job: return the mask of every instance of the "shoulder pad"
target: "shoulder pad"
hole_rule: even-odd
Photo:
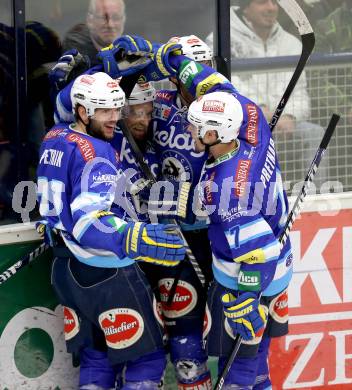
[[[45,136],[43,140],[44,141],[55,138],[67,132],[67,127],[64,125],[58,125],[56,126],[55,126],[50,130],[48,132]]]

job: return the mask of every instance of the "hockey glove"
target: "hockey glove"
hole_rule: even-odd
[[[53,231],[46,220],[40,220],[42,221],[37,221],[35,224],[36,231],[37,231],[41,239],[43,239],[45,243],[51,245],[49,246],[54,247],[56,245],[56,241],[55,237],[56,231]]]
[[[236,299],[231,293],[224,293],[221,298],[224,309],[225,316],[234,334],[238,334],[245,340],[251,340],[255,338],[257,333],[265,328],[267,318],[266,313],[262,305],[260,305],[256,294],[249,292],[245,292]]]
[[[144,55],[144,56],[152,53],[162,45],[159,44],[150,42],[150,41],[138,36],[134,35],[124,35],[113,41],[113,46],[117,49],[121,49],[125,51],[129,55],[131,54]]]
[[[80,54],[77,49],[73,49],[64,53],[59,59],[56,64],[49,72],[49,80],[53,88],[58,92],[62,89],[71,81],[76,77],[85,71],[90,68],[90,62],[88,57]]]
[[[166,43],[158,48],[158,49],[153,56],[153,62],[147,66],[144,72],[145,77],[149,81],[158,81],[173,76],[177,75],[177,70],[172,67],[169,59],[170,55],[182,55],[182,45],[175,43]]]
[[[152,61],[151,58],[155,49],[156,51],[160,44],[154,44],[147,40],[141,37],[133,35],[123,35],[117,39],[110,45],[107,47],[102,49],[98,54],[98,58],[102,60],[105,72],[109,74],[113,79],[121,76],[127,76],[135,73],[145,68]]]
[[[174,266],[178,265],[180,261],[184,259],[185,253],[184,245],[182,240],[177,234],[176,225],[171,225],[155,224],[155,225],[138,222],[131,222],[126,225],[122,235],[124,235],[123,240],[122,249],[125,255],[136,260],[143,261],[149,263],[166,266]]]
[[[148,206],[148,212],[150,216],[154,216],[168,218],[174,218],[182,222],[190,224],[194,223],[195,217],[192,211],[193,193],[190,182],[181,182],[171,180],[167,181],[160,181],[154,184],[151,189],[149,199],[147,200]]]
[[[172,68],[169,62],[169,54],[182,54],[181,45],[174,43],[168,43],[161,46],[158,44],[154,44],[139,37],[133,36],[122,36],[109,46],[103,49],[98,53],[98,57],[102,60],[105,72],[109,74],[112,78],[134,74],[142,70],[147,81],[154,81],[161,80],[176,74],[176,70]]]

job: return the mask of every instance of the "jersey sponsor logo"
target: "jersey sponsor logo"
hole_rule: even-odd
[[[85,161],[89,161],[95,158],[96,156],[94,148],[91,142],[85,138],[80,136],[76,134],[70,134],[66,137],[68,141],[76,143]]]
[[[212,184],[214,180],[216,171],[213,171],[210,176],[208,180],[206,180],[205,189],[205,200],[207,204],[212,204],[213,200],[212,193]]]
[[[127,308],[118,308],[109,310],[100,314],[98,319],[101,328],[105,335],[107,345],[111,348],[116,349],[123,349],[135,344],[141,337],[144,330],[144,322],[142,316],[135,310]]]
[[[197,293],[194,287],[190,284],[186,282],[181,280],[178,282],[172,303],[169,306],[168,303],[169,293],[173,283],[174,279],[170,278],[165,278],[158,281],[160,295],[162,306],[163,313],[166,317],[171,318],[176,318],[181,317],[186,314],[192,311],[196,305],[198,297]]]
[[[70,340],[71,339],[78,333],[80,329],[80,325],[78,317],[75,311],[67,306],[63,306],[64,324],[64,336],[66,341]]]
[[[246,108],[248,120],[246,131],[246,136],[247,140],[251,145],[256,146],[257,146],[258,140],[258,119],[259,117],[258,113],[257,106],[253,104],[246,104]]]
[[[224,113],[225,107],[225,103],[217,100],[208,100],[203,103],[202,110],[203,112],[207,112]]]
[[[169,129],[159,131],[155,130],[154,135],[154,141],[162,147],[167,147],[173,150],[186,151],[190,152],[190,156],[197,158],[203,157],[205,153],[204,151],[199,153],[195,151],[195,146],[194,141],[190,133],[186,132],[182,129],[180,131],[176,131],[176,126],[170,126]]]
[[[276,166],[276,160],[275,145],[273,139],[270,139],[270,142],[268,147],[264,164],[260,175],[260,179],[263,184],[264,188],[266,189],[269,182],[272,176]]]
[[[261,286],[261,276],[259,271],[243,271],[241,269],[238,275],[238,289],[241,291],[259,291]]]
[[[49,139],[55,138],[61,134],[61,133],[65,132],[66,129],[62,128],[57,129],[51,130],[45,135],[44,140],[45,141]]]
[[[186,66],[182,67],[179,78],[182,83],[188,87],[190,86],[194,78],[202,69],[196,62],[192,61],[189,61]]]
[[[94,175],[92,176],[93,184],[92,188],[93,187],[97,185],[104,184],[109,185],[115,185],[118,179],[118,175],[108,174],[103,174],[99,172],[97,175]]]
[[[249,173],[251,165],[251,160],[240,159],[237,166],[235,177],[235,189],[234,189],[236,197],[242,197],[245,193],[246,184],[248,180]]]
[[[269,311],[270,315],[274,318],[274,320],[280,323],[286,323],[288,320],[288,295],[287,290],[285,290],[272,300],[269,306]]]
[[[237,257],[232,260],[237,263],[241,263],[243,262],[249,264],[260,264],[264,263],[266,259],[264,250],[260,248],[253,250],[241,256]]]
[[[173,94],[166,91],[158,91],[156,94],[156,101],[159,100],[163,100],[168,102],[172,100],[174,95]]]
[[[40,158],[39,164],[51,165],[52,166],[60,168],[62,163],[62,159],[64,155],[64,153],[65,152],[54,149],[45,149],[42,154]]]
[[[228,81],[224,76],[217,72],[212,74],[206,78],[197,85],[196,91],[196,95],[198,96],[206,94],[206,92],[214,86],[218,84],[223,84],[228,82]]]

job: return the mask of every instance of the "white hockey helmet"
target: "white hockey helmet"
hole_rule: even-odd
[[[148,82],[140,83],[137,82],[134,87],[127,101],[129,106],[141,104],[154,101],[156,96],[156,91],[152,84],[153,83]]]
[[[190,36],[174,37],[170,38],[169,43],[177,43],[182,45],[182,50],[183,54],[193,60],[198,62],[203,61],[213,61],[213,53],[210,47],[201,39],[194,35],[188,35]]]
[[[78,77],[73,83],[70,96],[72,104],[72,109],[75,114],[75,106],[79,104],[85,107],[88,117],[94,116],[95,109],[100,108],[120,108],[124,106],[125,102],[125,94],[119,85],[118,81],[115,80],[105,73],[101,72],[97,72],[97,73],[90,75],[85,74]]]
[[[208,130],[216,130],[218,134],[218,140],[222,143],[228,143],[234,140],[238,137],[240,127],[243,121],[243,111],[240,103],[231,93],[225,92],[213,92],[200,97],[190,105],[188,112],[187,120],[198,129],[198,137],[202,140]]]

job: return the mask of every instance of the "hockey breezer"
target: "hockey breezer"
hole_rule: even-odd
[[[307,194],[307,192],[320,164],[322,158],[326,150],[340,118],[338,114],[333,114],[317,151],[313,159],[300,192],[288,217],[287,221],[279,239],[280,244],[282,249],[285,244],[295,220],[300,213],[301,207]],[[215,386],[215,390],[221,390],[223,387],[225,379],[235,359],[241,344],[242,339],[240,335],[237,335],[234,342],[234,347],[218,380]]]

